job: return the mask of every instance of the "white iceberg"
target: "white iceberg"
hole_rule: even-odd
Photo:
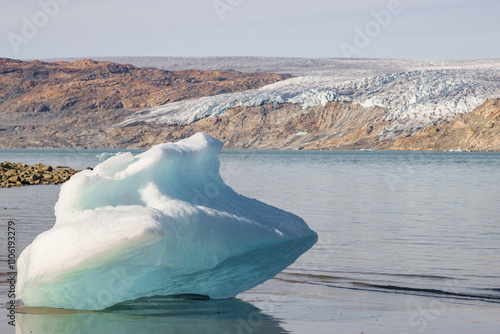
[[[41,234],[19,256],[18,267],[17,296],[28,306],[40,306],[88,310],[99,310],[127,300],[159,295],[199,294],[215,299],[230,298],[271,278],[291,264],[317,241],[317,236],[300,217],[238,194],[223,182],[219,174],[219,162],[217,156],[223,145],[219,140],[201,132],[189,138],[175,143],[160,144],[137,156],[127,153],[112,157],[94,168],[77,173],[61,187],[59,199],[55,206],[56,222],[52,229]]]

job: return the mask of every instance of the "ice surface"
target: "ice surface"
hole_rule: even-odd
[[[387,138],[408,134],[427,126],[451,120],[458,114],[470,112],[486,100],[500,96],[500,59],[452,60],[432,61],[424,60],[323,58],[265,57],[93,57],[99,61],[110,61],[142,67],[153,67],[168,70],[196,69],[201,70],[233,70],[249,72],[285,73],[294,75],[294,78],[246,92],[227,94],[187,101],[182,101],[140,111],[132,115],[118,126],[125,126],[143,123],[188,124],[203,118],[222,114],[228,109],[239,106],[253,106],[265,103],[297,103],[305,107],[319,105],[332,101],[344,101],[357,103],[366,106],[378,106],[387,109],[386,120],[394,120],[384,131],[383,136]],[[48,59],[50,61],[75,61],[83,58]]]
[[[292,263],[317,241],[317,236],[300,217],[235,193],[220,177],[217,154],[222,148],[222,142],[205,134],[199,133],[176,143],[161,144],[137,156],[127,153],[111,157],[92,170],[85,170],[76,174],[61,187],[59,199],[55,206],[56,222],[52,229],[39,235],[20,255],[18,265],[17,296],[28,306],[41,306],[88,310],[99,310],[127,300],[158,295],[197,294],[219,299],[232,297],[269,279]]]
[[[142,123],[165,124],[190,124],[202,118],[223,114],[226,110],[240,106],[255,106],[264,104],[287,103],[299,104],[304,108],[325,104],[329,102],[353,102],[365,107],[376,106],[388,109],[384,120],[396,120],[385,132],[399,133],[406,130],[415,130],[444,121],[449,121],[458,114],[470,112],[488,99],[500,96],[500,62],[490,62],[487,67],[421,70],[380,75],[352,80],[339,80],[337,75],[319,75],[295,77],[268,85],[260,88],[243,92],[223,94],[191,100],[181,101],[143,110],[131,115],[117,126],[128,126]]]
[[[499,64],[500,59],[450,60],[420,60],[386,59],[338,58],[313,58],[291,57],[255,57],[251,56],[243,57],[228,56],[210,57],[119,57],[91,57],[97,61],[109,61],[124,64],[131,64],[139,67],[164,69],[170,71],[176,71],[189,69],[218,71],[225,70],[234,70],[244,72],[284,73],[296,76],[327,75],[334,77],[338,81],[351,80],[381,75],[419,70],[454,69],[488,69]],[[75,57],[71,58],[45,59],[45,61],[68,61],[72,62],[88,58]]]

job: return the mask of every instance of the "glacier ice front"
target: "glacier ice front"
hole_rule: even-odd
[[[160,144],[137,156],[127,153],[112,157],[97,166],[93,171],[86,170],[76,174],[61,187],[60,195],[55,207],[56,221],[52,229],[39,235],[21,254],[18,264],[17,296],[28,306],[40,306],[88,310],[100,310],[123,301],[158,295],[200,294],[216,299],[230,298],[271,278],[291,264],[317,241],[317,236],[300,217],[238,194],[223,182],[219,173],[218,153],[223,143],[207,134],[199,133],[189,138],[175,143]]]

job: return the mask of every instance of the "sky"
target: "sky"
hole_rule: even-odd
[[[70,57],[125,56],[262,56],[282,57],[375,58],[438,60],[500,58],[500,0],[309,0],[50,0],[0,0],[0,57],[23,59],[36,59]]]

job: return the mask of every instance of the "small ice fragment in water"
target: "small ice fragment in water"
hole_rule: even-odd
[[[123,152],[114,153],[108,152],[103,152],[103,153],[96,155],[96,157],[101,163],[110,158],[117,155],[123,154]]]

